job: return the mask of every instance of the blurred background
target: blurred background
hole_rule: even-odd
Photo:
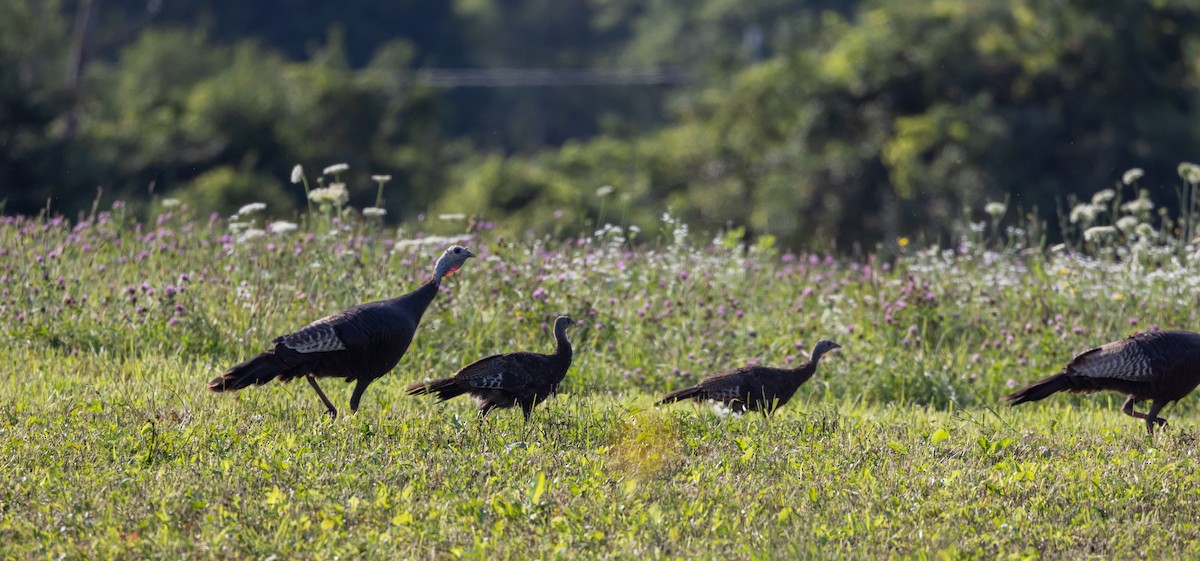
[[[1005,221],[1044,220],[1053,239],[1071,196],[1113,187],[1130,200],[1143,188],[1162,210],[1179,207],[1179,163],[1200,158],[1200,3],[1195,0],[692,0],[396,0],[392,1],[0,0],[0,194],[6,213],[60,212],[70,216],[119,199],[146,213],[158,198],[177,198],[195,213],[232,213],[243,203],[264,202],[273,216],[287,217],[305,208],[305,190],[289,181],[293,166],[301,163],[312,180],[329,164],[343,163],[352,206],[372,206],[377,194],[371,175],[391,175],[383,193],[389,223],[405,222],[425,213],[464,213],[516,232],[575,233],[606,222],[646,227],[668,212],[698,230],[745,227],[750,234],[771,234],[788,248],[832,248],[885,242],[906,234],[940,239],[965,222],[983,219],[986,202],[1007,202]],[[1136,166],[1146,171],[1133,185],[1120,184],[1123,172]]]

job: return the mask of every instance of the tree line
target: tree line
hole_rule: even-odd
[[[1146,170],[1139,184],[1163,208],[1176,204],[1177,164],[1195,159],[1200,8],[1185,0],[1089,0],[864,1],[706,0],[685,5],[665,0],[491,0],[322,3],[304,0],[223,6],[188,1],[0,0],[0,191],[8,212],[79,211],[99,195],[144,204],[154,196],[178,197],[198,211],[223,211],[258,200],[281,215],[304,205],[304,192],[287,182],[291,167],[347,162],[351,203],[375,201],[373,174],[392,174],[385,198],[390,221],[430,211],[476,214],[516,231],[560,232],[609,221],[649,227],[666,211],[701,229],[745,227],[752,233],[773,235],[790,247],[845,247],[911,235],[945,236],[965,220],[981,220],[987,201],[1007,201],[1006,221],[1040,219],[1054,227],[1067,195],[1112,187],[1131,166]],[[681,69],[689,79],[663,84],[443,88],[422,79],[423,70],[460,69]]]

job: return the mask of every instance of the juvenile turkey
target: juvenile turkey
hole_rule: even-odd
[[[336,377],[357,382],[350,401],[351,410],[357,412],[362,394],[372,381],[392,370],[407,351],[425,310],[437,294],[442,278],[454,273],[474,254],[465,247],[450,246],[436,262],[433,278],[414,291],[396,298],[358,305],[315,321],[297,331],[273,339],[274,347],[228,370],[208,383],[208,389],[214,392],[237,390],[253,385],[261,385],[277,378],[286,382],[304,375],[325,405],[330,416],[336,418],[338,412],[318,385],[316,377]]]
[[[484,418],[493,408],[509,408],[520,404],[526,421],[530,419],[533,408],[556,391],[571,365],[573,353],[571,345],[566,336],[566,330],[576,324],[575,320],[561,315],[555,320],[553,331],[556,342],[556,350],[550,355],[525,352],[517,352],[486,357],[464,367],[450,377],[412,385],[406,391],[411,395],[435,394],[440,402],[467,393],[476,399],[480,419]]]
[[[1043,399],[1062,390],[1088,393],[1100,390],[1118,391],[1128,396],[1123,406],[1123,412],[1133,417],[1145,420],[1148,432],[1153,435],[1155,423],[1164,427],[1168,422],[1158,415],[1164,406],[1189,394],[1200,382],[1200,334],[1186,331],[1157,331],[1139,334],[1092,349],[1077,356],[1066,365],[1062,372],[1033,383],[1005,398],[1011,406]],[[1135,412],[1134,404],[1144,400],[1152,401],[1148,413]]]
[[[787,403],[801,385],[814,375],[818,363],[822,356],[831,350],[840,349],[839,345],[829,340],[820,340],[813,349],[810,360],[796,368],[791,369],[760,366],[749,366],[719,373],[703,380],[695,386],[667,393],[655,406],[688,399],[698,402],[709,400],[721,402],[735,412],[741,413],[747,410],[762,412],[764,416]]]

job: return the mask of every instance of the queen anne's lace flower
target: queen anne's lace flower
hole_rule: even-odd
[[[343,163],[339,163],[326,167],[323,171],[323,175],[334,175],[343,172],[347,171],[349,168],[348,164]]]
[[[240,216],[244,216],[257,213],[265,210],[267,207],[266,203],[256,202],[242,206],[237,213]]]

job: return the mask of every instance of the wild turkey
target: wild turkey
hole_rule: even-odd
[[[372,381],[392,370],[408,349],[424,312],[438,292],[441,279],[456,272],[473,253],[464,247],[452,246],[445,251],[436,263],[433,278],[414,291],[396,298],[358,305],[315,321],[297,331],[274,339],[274,347],[228,370],[208,383],[208,389],[214,392],[237,390],[253,385],[262,385],[276,378],[286,382],[304,375],[325,405],[330,416],[336,418],[338,412],[318,385],[316,377],[338,377],[357,381],[350,400],[351,409],[356,412],[364,391]]]
[[[1077,356],[1066,365],[1062,372],[1033,383],[1005,398],[1011,406],[1043,399],[1062,390],[1088,393],[1100,390],[1118,391],[1128,396],[1123,406],[1123,412],[1133,417],[1145,420],[1148,432],[1153,435],[1155,422],[1164,427],[1168,422],[1158,415],[1164,406],[1189,394],[1200,382],[1200,334],[1184,331],[1157,331],[1139,334],[1092,349]],[[1134,404],[1144,400],[1151,400],[1149,412],[1144,414],[1134,410]]]
[[[695,386],[668,393],[654,405],[659,406],[677,401],[689,399],[699,402],[710,400],[721,402],[739,414],[747,410],[762,412],[764,416],[787,403],[801,385],[814,375],[818,363],[822,356],[831,350],[840,349],[839,345],[829,340],[820,340],[813,349],[810,360],[793,369],[758,366],[749,366],[719,373],[705,379]]]
[[[556,391],[571,365],[573,354],[571,345],[566,336],[566,329],[577,324],[574,320],[564,315],[555,320],[553,331],[556,342],[555,351],[550,355],[525,352],[517,352],[486,357],[464,367],[450,377],[412,385],[406,391],[411,395],[435,394],[440,402],[467,393],[476,399],[480,420],[494,408],[508,408],[518,405],[523,409],[525,420],[529,420],[534,407]]]

